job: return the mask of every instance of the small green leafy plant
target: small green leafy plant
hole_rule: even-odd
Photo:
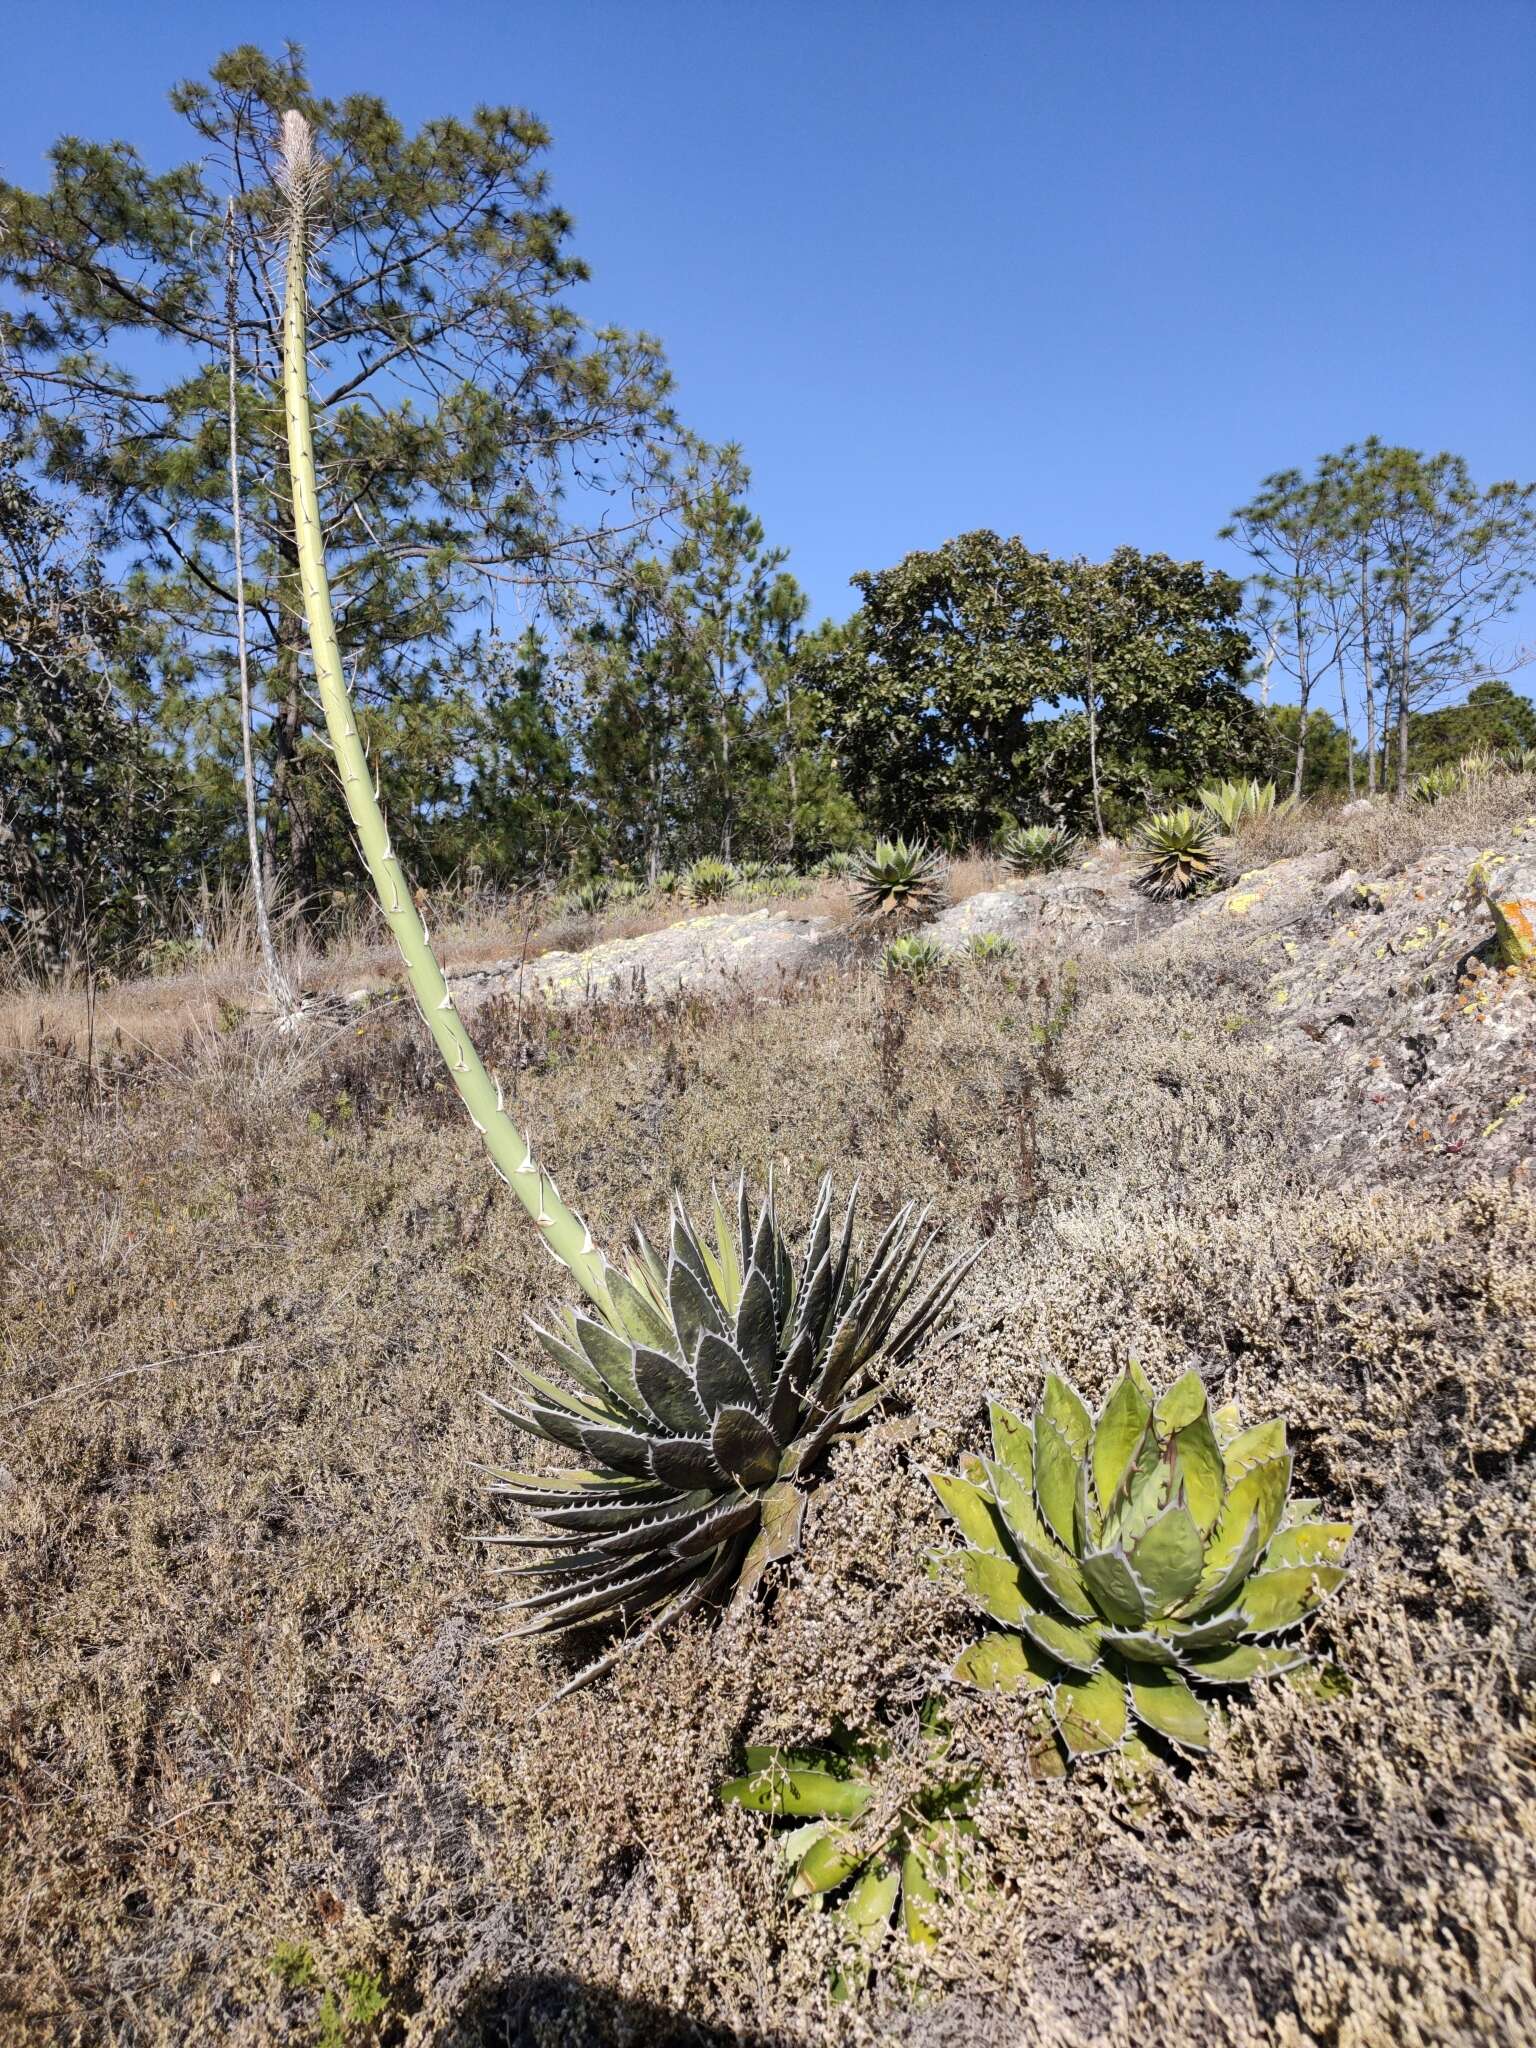
[[[1062,826],[1037,824],[1018,828],[1006,835],[999,847],[1000,857],[1012,873],[1020,875],[1060,869],[1068,863],[1077,847],[1077,838]]]
[[[1292,1459],[1280,1420],[1244,1428],[1234,1406],[1211,1412],[1198,1373],[1188,1372],[1159,1397],[1135,1365],[1115,1385],[1095,1417],[1069,1383],[1050,1373],[1032,1419],[990,1402],[992,1456],[966,1460],[957,1475],[929,1475],[940,1500],[966,1542],[963,1550],[937,1554],[934,1569],[956,1570],[970,1598],[998,1627],[961,1655],[953,1676],[981,1688],[1017,1695],[1034,1718],[1043,1769],[1059,1770],[1072,1755],[1118,1749],[1142,1731],[1190,1751],[1208,1746],[1210,1716],[1201,1694],[1296,1670],[1306,1661],[1301,1628],[1344,1579],[1350,1524],[1320,1519],[1317,1501],[1291,1499]]]
[[[1245,823],[1268,816],[1276,810],[1276,787],[1272,781],[1262,784],[1251,778],[1227,780],[1199,792],[1199,802],[1204,811],[1214,818],[1227,836],[1234,836]]]
[[[967,962],[973,966],[983,968],[1003,966],[1017,958],[1018,948],[1013,940],[1002,934],[991,932],[973,933],[966,941],[963,951]]]
[[[695,862],[688,871],[687,884],[690,895],[696,903],[706,904],[724,900],[737,885],[738,877],[736,869],[729,863],[714,857],[704,857]]]
[[[944,954],[937,942],[925,936],[909,934],[896,939],[886,947],[882,956],[882,971],[890,978],[907,980],[916,986],[935,979],[944,969]]]
[[[1432,805],[1462,793],[1464,781],[1458,766],[1444,763],[1421,774],[1412,783],[1410,791],[1411,800],[1417,804]]]
[[[937,1701],[928,1701],[919,1716],[920,1772],[896,1785],[892,1743],[884,1734],[835,1732],[825,1743],[808,1749],[748,1748],[745,1771],[718,1788],[721,1800],[793,1824],[778,1830],[778,1846],[791,1873],[790,1893],[836,1915],[842,1931],[869,1953],[885,1943],[894,1922],[909,1943],[930,1950],[940,1938],[935,1910],[941,1884],[963,1882],[963,1847],[976,1833],[970,1814],[977,1778],[950,1763],[951,1740]]]
[[[1222,880],[1224,872],[1216,851],[1217,828],[1214,818],[1183,805],[1145,819],[1136,834],[1135,846],[1139,859],[1138,885],[1155,900],[1177,900],[1196,890],[1214,886]]]
[[[850,889],[856,915],[862,919],[893,917],[919,918],[931,915],[943,904],[945,871],[941,856],[921,841],[909,842],[899,837],[893,840],[882,839],[871,849],[858,856],[849,874]]]

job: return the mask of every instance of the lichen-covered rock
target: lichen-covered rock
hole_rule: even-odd
[[[1536,1172],[1536,969],[1507,942],[1536,904],[1536,831],[1524,825],[1493,849],[1448,846],[1381,877],[1344,876],[1316,897],[1310,914],[1284,933],[1265,997],[1279,1057],[1313,1048],[1316,1079],[1314,1110],[1319,1145],[1345,1180],[1369,1180],[1391,1170],[1411,1170],[1418,1178],[1523,1177]]]
[[[998,889],[982,891],[951,907],[924,929],[947,952],[961,951],[970,938],[989,933],[1016,941],[1076,947],[1118,947],[1158,931],[1179,914],[1178,909],[1154,904],[1135,890],[1131,876],[1101,865],[1091,870],[1082,868],[1037,875]]]
[[[470,973],[448,976],[459,1007],[468,1008],[490,997],[524,994],[561,1006],[597,998],[641,1001],[683,988],[761,985],[824,967],[846,956],[849,946],[846,935],[827,918],[795,918],[764,907],[753,911],[706,913],[640,936],[610,940],[582,952],[550,952],[526,962],[502,961]]]

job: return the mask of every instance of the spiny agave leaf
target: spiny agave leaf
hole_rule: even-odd
[[[705,1488],[718,1492],[724,1490],[731,1482],[714,1455],[708,1438],[658,1438],[649,1442],[649,1473],[666,1484],[684,1490]]]
[[[647,1347],[637,1346],[634,1353],[633,1372],[638,1393],[648,1409],[667,1430],[697,1436],[708,1429],[709,1418],[699,1397],[692,1374],[672,1357]]]
[[[1058,1731],[1071,1754],[1094,1754],[1117,1747],[1126,1736],[1128,1717],[1125,1685],[1102,1667],[1090,1677],[1057,1684],[1053,1706]]]
[[[645,1551],[669,1549],[681,1555],[680,1540],[711,1524],[722,1511],[715,1496],[694,1494],[649,1515],[634,1515],[626,1522],[613,1524],[609,1530],[589,1533],[587,1551],[574,1555],[568,1554],[545,1565],[522,1568],[530,1571],[577,1570],[592,1564],[611,1563],[624,1556]],[[535,1533],[505,1540],[532,1545],[564,1544],[585,1539],[574,1532],[553,1538],[546,1529]],[[741,1503],[727,1501],[727,1509],[738,1510]]]
[[[1291,1455],[1287,1454],[1250,1466],[1229,1490],[1207,1550],[1219,1554],[1232,1527],[1241,1526],[1250,1510],[1257,1515],[1261,1551],[1266,1547],[1278,1529],[1290,1485],[1292,1466]]]
[[[795,1554],[799,1550],[806,1500],[805,1494],[790,1481],[781,1479],[764,1492],[760,1500],[760,1527],[739,1569],[733,1605],[739,1607],[749,1601],[768,1567]]]
[[[716,1462],[739,1484],[749,1489],[772,1484],[778,1475],[779,1447],[765,1423],[747,1407],[726,1404],[716,1411],[711,1430],[711,1446]]]
[[[1186,1427],[1206,1411],[1206,1394],[1199,1372],[1192,1370],[1180,1377],[1156,1402],[1154,1412],[1156,1425],[1160,1434],[1170,1435]]]
[[[712,1295],[714,1290],[704,1247],[681,1200],[674,1200],[670,1245],[671,1263],[684,1265],[707,1293]]]
[[[504,1363],[526,1387],[534,1392],[542,1403],[582,1420],[601,1421],[622,1421],[630,1418],[618,1412],[618,1406],[606,1389],[601,1396],[571,1392],[525,1363],[502,1353]]]
[[[721,1334],[721,1321],[718,1307],[704,1285],[682,1261],[674,1259],[669,1274],[669,1301],[674,1327],[685,1362],[692,1360],[703,1333]]]
[[[779,1368],[777,1327],[771,1290],[767,1278],[759,1268],[752,1266],[741,1286],[734,1331],[736,1349],[743,1359],[760,1402],[766,1406],[772,1397]]]
[[[814,1349],[809,1332],[802,1331],[786,1356],[769,1403],[767,1421],[779,1444],[788,1445],[798,1431],[807,1403],[803,1382],[814,1355]]]
[[[581,1621],[597,1619],[636,1599],[651,1600],[695,1573],[693,1560],[668,1560],[663,1564],[636,1568],[633,1564],[597,1579],[578,1592],[558,1589],[509,1604],[508,1611],[526,1613],[531,1617],[510,1632],[515,1638],[561,1630]]]
[[[756,1411],[758,1396],[752,1377],[742,1357],[723,1336],[707,1329],[700,1337],[694,1364],[694,1377],[699,1400],[711,1417],[724,1406],[733,1405]]]
[[[1142,1583],[1125,1552],[1118,1547],[1087,1554],[1079,1560],[1081,1574],[1097,1611],[1121,1627],[1139,1629],[1152,1615],[1154,1603],[1147,1587]]]
[[[595,1460],[616,1470],[639,1477],[659,1477],[652,1464],[650,1455],[654,1439],[635,1430],[595,1424],[582,1424],[581,1429],[581,1448]]]
[[[575,1330],[582,1349],[594,1370],[600,1375],[606,1386],[632,1413],[637,1420],[648,1422],[652,1419],[636,1383],[631,1344],[608,1328],[578,1313],[574,1319]]]
[[[1102,1629],[1097,1622],[1076,1626],[1070,1625],[1038,1610],[1026,1610],[1019,1616],[1016,1624],[1029,1640],[1058,1664],[1078,1673],[1090,1673],[1099,1661],[1102,1645]]]
[[[1160,1632],[1165,1632],[1176,1653],[1176,1659],[1182,1665],[1190,1654],[1232,1643],[1242,1634],[1245,1625],[1240,1609],[1228,1608],[1196,1622],[1171,1621],[1160,1624]]]
[[[1245,1583],[1239,1604],[1249,1629],[1261,1634],[1289,1627],[1309,1615],[1348,1576],[1343,1566],[1319,1563],[1257,1572]]]
[[[665,1304],[667,1288],[667,1263],[654,1248],[642,1226],[637,1221],[631,1230],[639,1271],[632,1265],[629,1270],[632,1285],[659,1310]]]
[[[1125,1630],[1105,1629],[1102,1646],[1131,1662],[1148,1666],[1170,1667],[1177,1661],[1174,1646],[1168,1637],[1155,1630]]]
[[[752,1239],[750,1263],[764,1273],[775,1296],[776,1315],[781,1314],[785,1305],[780,1284],[780,1245],[771,1189],[760,1212]]]
[[[719,1797],[753,1811],[778,1816],[829,1819],[854,1819],[864,1812],[874,1793],[868,1780],[837,1773],[816,1765],[795,1762],[758,1768],[721,1785]]]
[[[1094,1484],[1101,1513],[1107,1517],[1135,1467],[1136,1457],[1152,1414],[1152,1406],[1129,1373],[1120,1377],[1106,1400],[1094,1430],[1091,1455]]]
[[[1227,1403],[1218,1409],[1210,1411],[1214,1432],[1223,1449],[1240,1433],[1242,1426],[1240,1412],[1236,1403]]]
[[[1273,1676],[1295,1668],[1306,1661],[1304,1652],[1297,1648],[1235,1643],[1225,1647],[1185,1653],[1179,1659],[1180,1667],[1194,1682],[1214,1685],[1247,1683],[1258,1677]]]
[[[1074,1551],[1080,1552],[1101,1547],[1102,1519],[1090,1477],[1090,1465],[1087,1457],[1077,1460],[1076,1473],[1076,1494],[1074,1508]]]
[[[956,1292],[980,1257],[984,1247],[978,1247],[970,1253],[961,1255],[939,1274],[927,1291],[910,1311],[887,1345],[892,1370],[906,1363],[948,1308]]]
[[[677,1338],[666,1316],[624,1275],[610,1268],[606,1276],[609,1296],[617,1322],[634,1343],[669,1353],[677,1351]]]
[[[762,1499],[753,1493],[743,1498],[727,1499],[672,1540],[670,1547],[677,1556],[692,1558],[699,1557],[757,1528],[762,1518]]]
[[[493,1402],[493,1406],[519,1426],[552,1442],[580,1452],[588,1452],[588,1446],[583,1431],[585,1426],[567,1411],[530,1403],[526,1417]]]
[[[1279,1531],[1263,1554],[1262,1564],[1265,1570],[1289,1566],[1302,1566],[1338,1562],[1353,1535],[1352,1525],[1338,1522],[1301,1522]]]
[[[1061,1375],[1051,1372],[1046,1375],[1043,1388],[1041,1409],[1062,1434],[1077,1459],[1087,1453],[1092,1434],[1092,1420],[1086,1405],[1075,1389]]]
[[[987,1634],[967,1649],[955,1663],[952,1675],[958,1680],[983,1690],[1010,1693],[1020,1690],[1048,1691],[1057,1676],[1056,1670],[1033,1644],[1015,1634],[994,1631]]]
[[[819,1187],[816,1204],[807,1233],[807,1240],[801,1268],[801,1293],[803,1298],[813,1275],[828,1257],[831,1239],[831,1177],[824,1177]]]
[[[791,1896],[804,1897],[830,1892],[843,1883],[863,1864],[869,1853],[868,1845],[855,1832],[829,1832],[813,1843],[802,1858],[791,1886]]]
[[[1225,1495],[1226,1483],[1223,1460],[1208,1414],[1203,1412],[1173,1436],[1175,1482],[1203,1538],[1208,1536],[1217,1521]]]
[[[1205,1748],[1209,1740],[1209,1723],[1206,1709],[1175,1671],[1134,1667],[1127,1677],[1132,1711],[1143,1724],[1170,1740],[1187,1748]]]
[[[568,1468],[545,1474],[526,1473],[508,1468],[478,1466],[479,1470],[498,1483],[490,1490],[505,1493],[526,1492],[539,1498],[546,1496],[575,1496],[633,1502],[659,1497],[664,1490],[653,1484],[615,1474]]]
[[[1073,1545],[1076,1501],[1076,1464],[1071,1446],[1059,1427],[1043,1409],[1033,1418],[1035,1497],[1041,1516],[1062,1546],[1070,1551]]]
[[[1132,1545],[1161,1514],[1169,1501],[1172,1473],[1154,1431],[1149,1429],[1139,1448],[1129,1484],[1115,1510],[1105,1521],[1103,1541],[1106,1547],[1113,1542],[1125,1547]]]
[[[737,1244],[717,1193],[712,1190],[712,1205],[715,1230],[714,1247],[703,1246],[709,1267],[709,1275],[716,1294],[728,1316],[735,1315],[740,1298],[743,1278]]]
[[[1280,1525],[1282,1531],[1299,1524],[1319,1518],[1321,1503],[1317,1498],[1306,1498],[1292,1495],[1287,1502]]]
[[[1049,1534],[1037,1511],[1033,1493],[1011,1467],[992,1461],[980,1461],[995,1502],[1005,1522],[1012,1544],[1044,1594],[1078,1620],[1092,1619],[1095,1613],[1076,1559]]]
[[[589,1392],[606,1398],[610,1390],[588,1362],[582,1352],[530,1319],[529,1327],[536,1340],[554,1362],[569,1378]],[[516,1371],[515,1363],[507,1354],[501,1353],[504,1362]]]
[[[1003,1557],[1008,1556],[1008,1547],[1003,1531],[1002,1517],[994,1502],[976,1486],[959,1477],[931,1471],[927,1476],[941,1503],[954,1521],[968,1544],[974,1548]]]
[[[1250,1509],[1246,1523],[1226,1526],[1225,1510],[1206,1552],[1206,1565],[1194,1594],[1186,1604],[1181,1620],[1192,1621],[1222,1611],[1254,1567],[1262,1547],[1258,1511]]]
[[[971,1598],[994,1619],[1016,1627],[1031,1610],[1031,1604],[1016,1567],[1010,1559],[974,1549],[946,1554],[958,1559],[960,1576]]]
[[[1151,1597],[1151,1614],[1160,1616],[1176,1608],[1193,1593],[1203,1571],[1204,1547],[1199,1528],[1185,1506],[1175,1505],[1166,1510],[1138,1541],[1129,1557],[1135,1578]]]
[[[988,1410],[995,1462],[1009,1469],[1033,1495],[1033,1437],[1030,1425],[1014,1412],[995,1400],[989,1399]]]
[[[1224,1445],[1224,1463],[1229,1483],[1235,1483],[1252,1468],[1281,1458],[1286,1453],[1286,1434],[1284,1420],[1274,1419],[1254,1426],[1230,1438]]]

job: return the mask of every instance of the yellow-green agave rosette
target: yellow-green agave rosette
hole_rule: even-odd
[[[1134,1364],[1111,1390],[1096,1416],[1064,1378],[1048,1374],[1035,1414],[1027,1419],[991,1400],[992,1456],[963,1460],[959,1473],[930,1475],[940,1500],[964,1540],[963,1549],[939,1553],[935,1568],[956,1570],[973,1603],[997,1626],[962,1654],[953,1674],[965,1683],[1026,1698],[1067,1757],[1121,1748],[1149,1734],[1183,1749],[1203,1749],[1209,1742],[1208,1692],[1295,1669],[1306,1662],[1302,1627],[1343,1580],[1350,1524],[1320,1519],[1317,1502],[1291,1498],[1292,1460],[1280,1420],[1244,1428],[1235,1407],[1211,1411],[1198,1373],[1188,1372],[1159,1396]]]

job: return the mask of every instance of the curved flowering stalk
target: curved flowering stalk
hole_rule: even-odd
[[[489,1077],[462,1023],[390,840],[343,676],[325,562],[313,447],[307,355],[307,258],[311,214],[323,187],[323,167],[304,116],[292,110],[283,116],[281,177],[289,205],[284,331],[284,377],[289,453],[300,577],[318,688],[352,823],[376,894],[402,955],[413,992],[462,1099],[498,1170],[535,1220],[549,1250],[600,1308],[608,1305],[605,1264],[581,1218],[564,1204],[551,1177],[536,1164],[529,1141],[505,1113],[500,1086]]]

